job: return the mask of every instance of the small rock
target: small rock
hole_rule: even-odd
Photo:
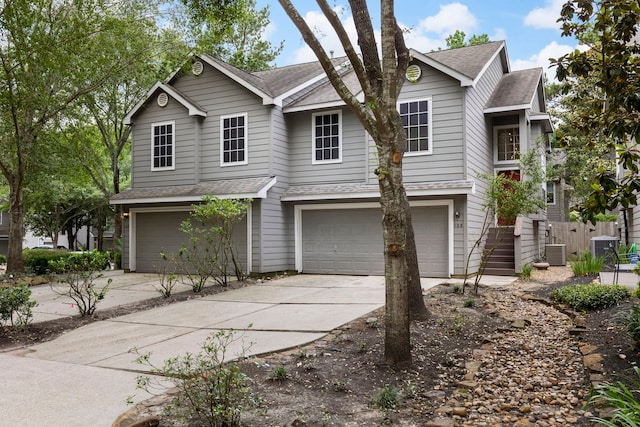
[[[527,413],[531,412],[531,405],[527,404],[520,406],[519,411],[522,413]]]
[[[466,408],[462,407],[455,407],[457,408],[453,408],[452,414],[458,416],[462,417],[466,417],[468,414],[468,412]]]
[[[425,425],[425,427],[454,427],[454,423],[453,419],[447,418],[436,418],[430,421],[428,421]]]

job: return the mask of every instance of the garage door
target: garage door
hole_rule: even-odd
[[[383,243],[382,238],[381,214],[379,209],[329,209],[325,210],[302,210],[302,272],[326,274],[384,275]],[[420,270],[423,277],[449,277],[447,206],[443,206],[413,207],[412,212]]]
[[[187,235],[179,230],[181,222],[189,218],[189,212],[184,211],[180,212],[153,212],[137,213],[136,218],[136,272],[156,272],[161,259],[160,253],[177,254],[182,245],[188,245],[189,240]],[[237,225],[234,230],[234,237],[235,247],[241,261],[246,269],[247,251],[246,218],[242,223]]]

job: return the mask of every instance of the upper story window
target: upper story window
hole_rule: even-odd
[[[328,112],[313,114],[312,119],[313,127],[312,131],[313,137],[313,164],[324,163],[336,163],[341,162],[342,158],[341,127],[341,111]]]
[[[498,162],[513,162],[519,160],[520,156],[520,138],[518,125],[509,125],[507,126],[499,126],[494,128],[494,133],[496,160]]]
[[[175,122],[165,122],[161,123],[156,123],[152,124],[152,170],[170,170],[175,169],[175,150],[174,146],[175,134]]]
[[[221,166],[247,164],[248,160],[247,151],[247,113],[237,115],[221,117]]]
[[[555,205],[556,203],[556,196],[555,191],[556,187],[554,182],[547,182],[546,187],[546,201],[547,205]]]
[[[432,154],[432,124],[431,99],[424,99],[415,101],[403,102],[398,104],[399,111],[407,137],[407,146],[406,155],[411,155]]]

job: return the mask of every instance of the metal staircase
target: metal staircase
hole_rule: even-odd
[[[483,275],[511,276],[515,275],[514,235],[514,227],[510,226],[505,227],[494,227],[489,229],[488,235],[485,243],[483,257],[488,257]],[[489,253],[492,247],[494,252]]]

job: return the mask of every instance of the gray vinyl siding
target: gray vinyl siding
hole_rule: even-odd
[[[122,221],[122,255],[121,259],[122,264],[122,268],[127,272],[130,268],[129,259],[130,247],[130,243],[129,233],[130,227],[129,216]],[[125,212],[125,210],[122,211]]]
[[[155,102],[155,97],[151,97],[144,111],[137,115],[132,130],[132,188],[151,187],[170,185],[186,185],[195,183],[196,178],[195,173],[194,138],[197,133],[198,119],[189,116],[186,109],[172,98],[164,108],[159,107]],[[175,165],[175,170],[151,170],[152,136],[152,124],[169,121],[175,121],[174,137]]]
[[[405,182],[428,182],[458,180],[464,178],[464,165],[461,153],[464,149],[463,120],[463,89],[458,81],[422,64],[422,76],[417,83],[405,82],[398,102],[430,98],[432,103],[431,109],[432,115],[432,154],[424,155],[405,156],[403,163],[403,174]]]
[[[271,134],[270,138],[271,142],[270,176],[277,176],[279,180],[284,179],[288,182],[289,176],[289,163],[288,140],[288,131],[286,125],[286,121],[282,109],[278,107],[274,107],[271,111],[271,123],[270,130]]]
[[[339,163],[313,164],[312,117],[312,112],[288,114],[286,122],[289,128],[290,180],[290,185],[335,183],[344,182],[365,182],[366,176],[366,159],[364,155],[366,151],[366,136],[362,126],[356,116],[347,109],[342,109],[342,161]],[[328,109],[327,111],[335,111],[340,109]]]
[[[261,272],[266,272],[292,270],[295,269],[293,217],[293,208],[291,204],[280,203],[280,195],[286,190],[287,186],[281,183],[274,186],[269,192],[269,197],[261,200],[261,226],[260,263],[258,267]]]
[[[465,243],[464,255],[465,259],[474,243],[480,236],[485,215],[482,205],[482,195],[487,190],[486,183],[478,179],[478,173],[493,173],[493,154],[492,131],[490,124],[483,111],[486,103],[503,74],[499,55],[485,72],[475,86],[467,88],[465,99],[465,115],[466,119],[464,123],[465,141],[465,147],[464,154],[466,179],[474,179],[476,183],[476,192],[468,196],[464,215],[467,239]],[[469,273],[475,273],[479,265],[481,255],[481,251],[476,249],[470,260]]]
[[[521,233],[519,237],[519,248],[516,242],[516,267],[516,272],[521,272],[524,264],[530,263],[540,258],[541,254],[544,252],[545,240],[545,221],[539,221],[529,217],[521,217],[522,224]]]
[[[257,96],[206,64],[203,73],[199,76],[186,75],[172,83],[179,91],[195,102],[207,112],[207,117],[202,120],[202,139],[200,153],[200,161],[201,179],[205,181],[262,176],[270,169],[270,109],[262,104],[262,99]],[[247,147],[248,165],[238,165],[220,166],[220,116],[239,115],[247,113]]]

